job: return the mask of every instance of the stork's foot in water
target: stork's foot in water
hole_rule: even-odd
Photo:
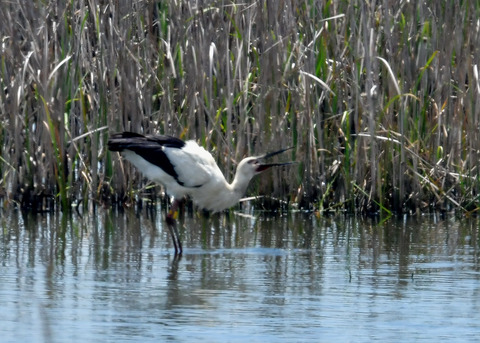
[[[177,210],[178,208],[178,203],[176,202],[175,201],[166,217],[166,222],[170,232],[174,246],[175,251],[175,255],[181,255],[183,251],[181,242],[176,224],[176,218],[178,214]]]

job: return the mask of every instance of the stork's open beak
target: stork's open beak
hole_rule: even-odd
[[[265,170],[271,167],[278,166],[288,165],[296,163],[297,162],[289,161],[291,162],[275,163],[259,163],[257,168],[257,172],[260,172]],[[288,148],[277,151],[265,154],[265,155],[257,157],[257,160],[261,161],[264,160],[268,159],[274,156],[289,150],[293,149],[293,147]]]

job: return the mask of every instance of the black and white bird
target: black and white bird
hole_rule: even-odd
[[[214,212],[218,212],[233,206],[243,197],[250,181],[254,176],[271,167],[291,164],[295,162],[273,163],[263,163],[266,159],[290,149],[284,149],[256,157],[247,157],[238,164],[235,176],[232,182],[228,183],[211,154],[193,140],[185,141],[175,137],[164,135],[145,135],[129,132],[124,132],[111,135],[108,144],[109,150],[120,152],[124,158],[130,162],[137,168],[149,179],[164,186],[167,193],[175,199],[167,215],[167,221],[172,237],[176,254],[182,254],[182,246],[175,223],[176,215],[180,201],[187,195],[198,208]]]

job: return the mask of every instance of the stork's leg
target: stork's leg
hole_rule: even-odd
[[[175,251],[175,255],[181,255],[182,253],[182,245],[180,240],[179,237],[178,229],[177,229],[175,221],[171,222],[168,222],[167,220],[167,225],[169,229],[173,242]]]
[[[166,222],[172,237],[173,242],[175,250],[175,255],[181,255],[182,253],[182,246],[178,231],[176,224],[176,219],[178,215],[178,211],[179,203],[180,202],[175,199],[166,217]]]

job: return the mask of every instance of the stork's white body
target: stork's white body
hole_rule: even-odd
[[[182,149],[165,147],[163,151],[174,166],[175,170],[178,175],[177,179],[172,176],[168,174],[156,165],[152,164],[136,153],[130,150],[126,150],[122,151],[122,156],[138,168],[147,178],[164,186],[167,193],[178,200],[188,195],[199,208],[215,212],[230,208],[236,204],[244,194],[250,179],[246,180],[242,177],[237,176],[231,184],[229,184],[210,153],[193,141],[187,141]],[[183,186],[176,180],[182,180]]]

